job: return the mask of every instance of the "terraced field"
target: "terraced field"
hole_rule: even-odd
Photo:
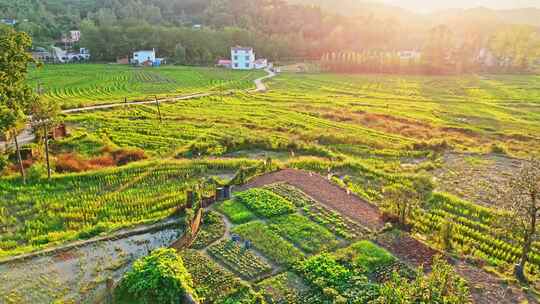
[[[540,86],[540,78],[531,76],[481,76],[445,77],[330,75],[291,75],[283,74],[269,82],[270,92],[263,94],[240,93],[224,98],[210,97],[195,101],[163,107],[164,122],[161,126],[157,124],[155,107],[121,110],[73,116],[70,120],[83,122],[90,131],[108,129],[113,140],[125,145],[143,146],[147,149],[157,149],[152,145],[161,146],[174,145],[178,146],[199,145],[202,154],[218,155],[244,148],[258,148],[289,151],[291,146],[305,145],[310,154],[327,156],[329,150],[354,157],[395,155],[408,156],[430,147],[422,144],[431,141],[444,141],[457,151],[490,152],[497,146],[512,154],[520,156],[540,152],[540,94],[536,88]],[[417,149],[410,149],[416,143]]]
[[[84,239],[124,227],[159,221],[175,214],[186,205],[186,189],[192,188],[194,184],[199,182],[199,178],[214,175],[233,174],[240,166],[253,165],[253,161],[232,160],[228,161],[193,162],[175,161],[145,162],[118,168],[78,174],[67,174],[55,177],[50,184],[44,180],[28,186],[15,179],[0,179],[0,257],[24,253],[78,239]]]
[[[161,97],[176,96],[202,92],[252,88],[254,79],[265,74],[263,72],[239,72],[222,69],[187,67],[165,66],[157,68],[138,68],[127,66],[117,65],[85,64],[83,65],[46,65],[39,69],[32,69],[29,79],[33,86],[40,86],[43,91],[45,98],[59,102],[63,108],[71,108],[91,105],[111,103],[124,101],[125,97],[129,100],[141,100],[152,99],[156,96]]]

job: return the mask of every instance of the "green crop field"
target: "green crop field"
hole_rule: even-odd
[[[196,162],[174,161],[145,162],[118,168],[85,173],[57,175],[50,183],[44,181],[34,182],[28,186],[15,179],[0,179],[0,186],[0,249],[0,257],[23,253],[65,242],[71,240],[82,239],[109,232],[120,228],[159,221],[171,216],[186,204],[186,189],[190,189],[201,177],[224,174],[233,174],[241,166],[251,165],[253,161],[231,160],[230,161]]]
[[[283,74],[269,82],[270,92],[263,94],[240,93],[224,98],[214,97],[162,106],[163,123],[157,122],[157,108],[151,106],[70,116],[69,121],[77,123],[94,132],[105,132],[115,142],[123,146],[136,146],[149,150],[177,148],[181,147],[197,153],[219,155],[243,148],[258,148],[289,151],[291,145],[303,146],[300,152],[326,156],[331,152],[357,156],[394,153],[403,155],[414,153],[410,147],[431,141],[445,141],[456,150],[472,152],[490,152],[495,144],[510,153],[522,156],[540,151],[540,92],[540,76],[455,76],[449,77],[326,75],[295,75]]]
[[[252,80],[263,75],[263,72],[247,72],[207,68],[166,66],[155,68],[141,68],[122,65],[83,64],[81,65],[46,65],[41,68],[31,70],[29,78],[31,83],[34,87],[41,86],[45,98],[59,102],[63,108],[69,108],[108,103],[122,102],[126,98],[131,101],[152,99],[156,96],[163,97],[177,96],[210,91],[218,92],[222,90],[237,89],[248,89],[253,87]]]
[[[274,168],[295,168],[330,176],[331,182],[376,206],[383,206],[385,186],[417,182],[424,176],[433,177],[435,189],[410,219],[411,231],[425,243],[441,249],[440,233],[445,225],[452,224],[453,253],[481,261],[494,272],[507,272],[522,254],[516,237],[498,229],[502,214],[495,200],[476,201],[476,197],[487,197],[488,183],[502,185],[511,173],[498,174],[501,167],[511,172],[527,158],[540,153],[540,77],[531,75],[406,76],[386,75],[283,74],[267,81],[268,92],[256,93],[246,91],[260,74],[201,68],[167,67],[156,69],[141,69],[121,66],[83,65],[77,66],[49,66],[44,70],[31,72],[33,84],[41,80],[46,89],[45,98],[57,99],[65,107],[119,101],[126,95],[131,99],[144,99],[149,95],[168,96],[219,90],[221,85],[235,92],[172,103],[163,103],[159,109],[154,105],[136,105],[67,115],[64,119],[73,136],[51,143],[53,166],[63,157],[93,161],[135,148],[143,149],[148,160],[117,168],[95,169],[79,173],[55,173],[50,183],[41,178],[24,187],[12,167],[10,177],[0,178],[0,258],[110,232],[116,229],[165,219],[185,205],[186,190],[194,188],[204,177],[233,178],[240,184],[253,175]],[[272,303],[328,303],[348,298],[364,303],[376,298],[381,278],[388,278],[389,269],[410,270],[379,234],[365,227],[350,214],[343,214],[289,184],[273,184],[237,193],[231,200],[218,204],[206,216],[202,229],[191,250],[182,253],[203,297],[218,303],[240,303],[258,293]],[[535,280],[540,277],[540,242],[534,242],[526,271]],[[458,178],[450,180],[455,175],[482,177],[468,192],[476,191],[479,195],[462,195]],[[452,166],[456,159],[463,159],[459,173]],[[242,241],[234,244],[228,241],[233,233]],[[331,274],[340,274],[332,281],[325,281]],[[262,163],[272,157],[272,167]],[[210,263],[208,271],[200,263]],[[366,240],[376,240],[380,247]]]

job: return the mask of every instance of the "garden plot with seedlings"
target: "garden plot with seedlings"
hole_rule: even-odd
[[[118,239],[113,239],[80,246],[68,250],[46,255],[42,255],[20,261],[5,263],[0,264],[0,303],[12,304],[27,303],[43,304],[50,303],[101,303],[106,298],[107,292],[106,286],[108,277],[118,282],[122,276],[130,267],[135,260],[148,254],[150,250],[171,244],[181,233],[177,226],[156,232],[150,232]]]
[[[266,262],[254,253],[248,249],[231,240],[224,240],[208,248],[209,254],[219,262],[246,280],[253,280],[271,272],[272,270],[271,265]]]
[[[205,294],[210,294],[210,298],[215,298],[214,292],[228,299],[234,292],[236,280],[231,278],[231,273],[239,280],[245,280],[250,290],[258,293],[271,303],[329,303],[344,298],[360,301],[377,298],[377,285],[386,280],[379,272],[383,269],[399,269],[396,259],[385,250],[368,241],[352,243],[350,239],[341,238],[314,219],[304,215],[304,208],[322,205],[293,186],[285,184],[272,184],[261,188],[255,188],[242,192],[236,193],[232,200],[222,202],[212,208],[231,221],[230,232],[226,232],[224,237],[201,251],[190,251],[187,258],[211,265],[209,273],[219,274],[224,280],[214,284],[203,283]],[[344,223],[337,220],[339,214],[334,214],[333,222]],[[331,293],[325,289],[324,285],[334,289]],[[217,286],[225,285],[225,294]],[[195,272],[201,272],[196,267],[192,266]],[[336,280],[335,275],[345,275]],[[321,285],[325,279],[338,281],[329,281]]]

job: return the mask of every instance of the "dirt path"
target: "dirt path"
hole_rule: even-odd
[[[343,189],[333,184],[320,175],[299,170],[286,169],[258,177],[244,186],[236,190],[240,191],[252,188],[280,182],[285,182],[300,189],[317,201],[373,229],[383,227],[378,208],[359,198],[354,195],[350,195]],[[474,303],[481,304],[504,304],[527,303],[539,303],[534,297],[528,295],[516,286],[506,284],[498,277],[463,261],[457,261],[455,265],[457,272],[469,282]],[[399,259],[413,267],[417,267],[421,265],[426,265],[428,270],[434,256],[441,253],[440,252],[404,233],[397,236],[384,234],[375,241],[382,247],[387,249]]]
[[[361,199],[355,195],[349,194],[341,188],[319,175],[301,170],[287,169],[258,177],[239,189],[240,191],[247,189],[280,182],[285,182],[301,190],[317,201],[324,204],[332,209],[348,216],[369,228],[375,230],[383,227],[378,208]]]

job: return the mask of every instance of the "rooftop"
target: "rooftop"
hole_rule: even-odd
[[[234,46],[236,47],[232,47],[231,50],[236,51],[245,51],[250,52],[248,51],[253,51],[253,48],[252,47],[248,47]]]

